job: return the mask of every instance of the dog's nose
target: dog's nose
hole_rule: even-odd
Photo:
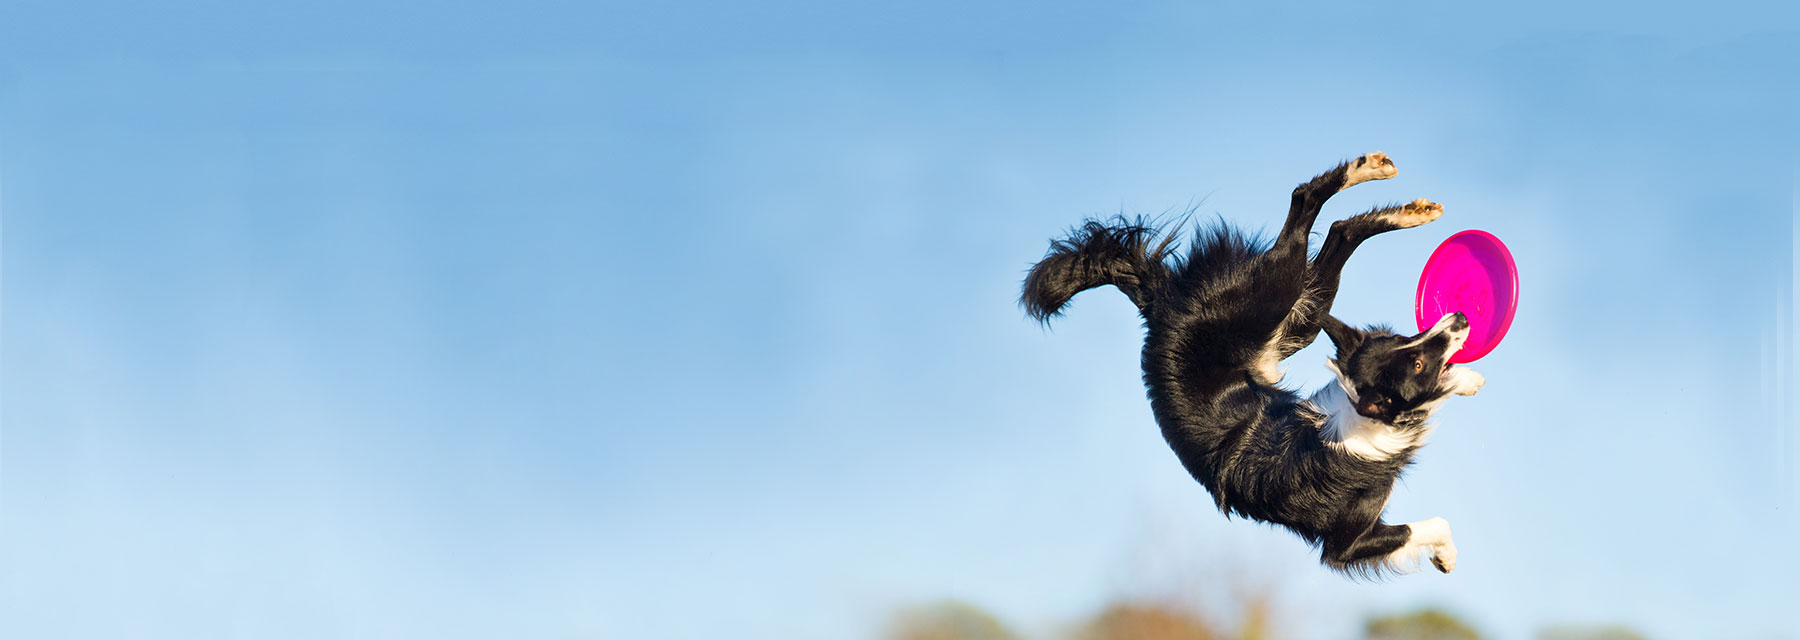
[[[1461,312],[1452,313],[1453,319],[1450,329],[1454,331],[1464,331],[1469,328],[1469,324],[1466,315]]]

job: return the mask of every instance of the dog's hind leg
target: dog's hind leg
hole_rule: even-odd
[[[1424,521],[1399,525],[1390,525],[1377,522],[1372,527],[1346,542],[1340,538],[1327,538],[1324,547],[1324,560],[1335,568],[1352,572],[1409,571],[1415,567],[1423,554],[1429,553],[1434,566],[1445,574],[1455,569],[1457,552],[1451,537],[1449,525],[1443,518],[1432,518]]]
[[[1405,525],[1411,533],[1405,546],[1396,552],[1390,564],[1407,567],[1406,563],[1415,562],[1420,554],[1428,551],[1431,555],[1431,561],[1438,570],[1447,574],[1455,569],[1457,557],[1457,550],[1453,542],[1448,522],[1439,516],[1426,520]]]
[[[1373,573],[1389,567],[1389,559],[1406,547],[1412,534],[1407,525],[1392,525],[1376,522],[1370,528],[1349,536],[1336,535],[1325,538],[1323,548],[1323,560],[1334,568],[1353,573]]]

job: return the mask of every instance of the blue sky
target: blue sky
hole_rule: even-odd
[[[897,607],[954,596],[980,604],[1025,631],[1052,632],[1115,598],[1187,592],[1218,602],[1223,575],[1271,585],[1296,637],[1350,638],[1365,615],[1445,605],[1501,638],[1559,622],[1624,622],[1658,637],[1795,637],[1800,437],[1793,414],[1796,14],[1785,4],[1720,3],[1677,11],[1564,5],[1209,8],[1182,5],[529,3],[500,8],[323,2],[248,8],[17,2],[0,12],[0,570],[0,632],[9,637],[862,637]],[[1446,204],[1439,223],[1369,242],[1349,265],[1337,315],[1355,322],[1407,323],[1417,270],[1436,243],[1460,229],[1485,228],[1510,243],[1522,271],[1522,307],[1506,343],[1478,364],[1490,386],[1444,410],[1441,429],[1389,506],[1393,521],[1447,517],[1462,551],[1458,572],[1361,585],[1331,575],[1288,533],[1219,516],[1160,440],[1138,382],[1139,322],[1116,291],[1089,291],[1047,332],[1016,307],[1017,282],[1053,235],[1087,215],[1197,209],[1255,230],[1278,226],[1291,187],[1340,159],[1379,148],[1395,157],[1401,176],[1339,195],[1326,217],[1423,196]],[[1325,382],[1318,346],[1289,361],[1291,383],[1309,388]]]

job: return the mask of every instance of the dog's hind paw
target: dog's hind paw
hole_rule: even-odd
[[[1392,160],[1382,152],[1378,151],[1361,156],[1347,163],[1344,188],[1363,182],[1392,178],[1397,174],[1397,169]]]
[[[1417,199],[1401,207],[1397,210],[1392,210],[1383,217],[1397,228],[1408,228],[1420,226],[1439,219],[1443,213],[1442,205],[1423,199]]]
[[[1454,543],[1446,543],[1432,547],[1433,555],[1431,559],[1432,564],[1441,572],[1447,574],[1452,572],[1456,568],[1457,552]]]

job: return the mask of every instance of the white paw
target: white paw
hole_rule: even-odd
[[[1392,161],[1384,153],[1377,151],[1360,157],[1348,163],[1344,188],[1367,181],[1393,178],[1397,173],[1397,169]]]
[[[1457,552],[1453,542],[1449,523],[1443,517],[1434,517],[1423,521],[1408,524],[1412,534],[1408,542],[1409,546],[1416,545],[1421,548],[1430,551],[1432,564],[1441,572],[1449,573],[1455,569]]]
[[[1457,550],[1454,544],[1450,542],[1432,546],[1432,564],[1441,572],[1447,574],[1452,572],[1456,568]]]
[[[1420,226],[1436,220],[1443,215],[1443,206],[1424,199],[1417,199],[1405,205],[1397,211],[1383,215],[1384,219],[1392,224],[1397,228],[1408,228]]]
[[[1485,386],[1485,377],[1478,372],[1464,368],[1460,368],[1455,394],[1466,396],[1473,396]]]

